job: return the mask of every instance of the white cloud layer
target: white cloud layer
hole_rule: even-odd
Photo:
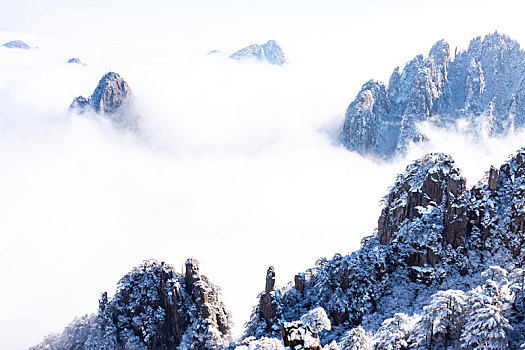
[[[499,29],[518,39],[525,38],[523,30],[497,16],[502,9],[475,8],[482,20],[493,14],[493,22],[452,23],[414,29],[395,18],[410,9],[416,27],[440,16],[441,7],[431,14],[409,2],[352,2],[346,5],[331,1],[322,6],[312,2],[288,3],[199,2],[199,7],[157,3],[146,9],[143,2],[74,4],[53,1],[46,11],[37,4],[24,1],[10,5],[10,17],[0,10],[0,43],[19,38],[38,48],[26,51],[0,48],[0,264],[4,266],[0,294],[0,348],[25,349],[51,331],[60,331],[73,317],[95,311],[100,291],[112,291],[119,278],[144,259],[154,258],[179,266],[192,255],[201,261],[201,270],[222,287],[225,301],[232,312],[239,333],[264,285],[267,266],[275,265],[279,285],[288,282],[298,272],[312,266],[318,257],[357,250],[360,239],[374,231],[380,210],[379,201],[408,162],[427,151],[450,152],[473,185],[492,164],[498,166],[508,154],[525,145],[522,133],[503,139],[486,138],[476,144],[469,138],[429,129],[432,142],[423,148],[413,148],[408,157],[391,163],[377,163],[348,152],[335,142],[347,106],[368,78],[386,79],[394,67],[429,49],[440,37],[466,46],[470,37]],[[126,79],[137,97],[144,133],[138,136],[115,131],[109,124],[87,117],[69,116],[66,111],[74,96],[91,94],[101,76],[110,69],[119,73]],[[281,67],[230,61],[225,57],[239,47],[271,39],[279,41],[291,64]],[[79,57],[87,66],[65,64],[70,57]],[[223,50],[223,55],[206,56],[211,49]],[[457,6],[466,14],[467,2]],[[91,23],[91,32],[83,30]]]

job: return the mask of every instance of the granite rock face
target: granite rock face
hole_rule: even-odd
[[[100,80],[92,95],[88,98],[82,96],[76,97],[70,105],[70,109],[80,114],[88,111],[105,116],[118,126],[132,128],[136,128],[138,117],[134,115],[133,108],[133,101],[134,97],[130,88],[126,81],[118,74],[113,72],[107,72]]]
[[[372,81],[365,83],[355,99],[348,107],[340,137],[341,142],[349,149],[360,153],[387,158],[404,152],[410,143],[426,141],[426,136],[417,128],[420,122],[430,122],[441,127],[452,124],[459,119],[464,119],[471,124],[470,131],[473,135],[494,134],[502,134],[525,126],[525,53],[517,42],[502,34],[495,32],[482,39],[479,37],[472,40],[467,50],[452,54],[447,43],[441,40],[434,45],[426,58],[421,55],[417,56],[402,69],[396,68],[390,78],[388,85]]]
[[[112,299],[108,299],[107,293],[103,293],[99,303],[99,311],[81,326],[86,331],[71,335],[71,325],[57,338],[49,338],[33,349],[54,349],[56,344],[61,342],[65,346],[60,348],[91,349],[210,349],[228,345],[230,340],[231,316],[220,299],[218,288],[209,282],[205,276],[199,274],[197,260],[189,259],[186,263],[186,271],[184,275],[177,273],[172,266],[151,259],[136,267],[119,281],[117,291]]]
[[[378,222],[378,239],[381,244],[388,245],[405,222],[413,222],[425,215],[438,215],[443,217],[443,229],[445,241],[456,248],[463,243],[467,222],[466,214],[467,202],[465,198],[466,181],[459,169],[455,166],[451,157],[441,154],[430,154],[418,160],[407,168],[404,174],[400,175],[386,199],[385,204]]]
[[[29,49],[31,48],[29,45],[22,41],[18,40],[13,40],[15,41],[10,41],[2,45],[3,46],[7,48],[14,49]]]
[[[254,59],[258,61],[261,61],[276,65],[282,65],[286,63],[286,59],[284,53],[279,45],[274,40],[270,40],[262,45],[257,44],[253,44],[238,51],[234,53],[229,57],[232,59],[241,60],[250,59]]]
[[[265,290],[259,297],[259,308],[258,315],[270,328],[275,321],[278,311],[276,307],[275,297],[275,271],[273,267],[274,266],[270,266],[267,271],[266,277]]]

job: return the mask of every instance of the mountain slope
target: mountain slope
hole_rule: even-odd
[[[470,189],[466,189],[466,181],[451,157],[443,154],[430,154],[414,162],[399,176],[385,199],[376,234],[363,239],[361,249],[348,256],[335,255],[331,260],[319,259],[315,267],[295,276],[294,282],[282,288],[265,289],[246,326],[245,337],[278,337],[277,326],[283,322],[296,319],[309,310],[318,307],[326,309],[334,329],[321,336],[325,342],[335,339],[340,342],[348,330],[359,325],[376,332],[375,338],[380,337],[383,322],[398,315],[407,315],[406,342],[425,312],[426,306],[435,300],[437,291],[458,290],[462,298],[470,302],[480,295],[485,295],[493,284],[498,291],[507,288],[505,296],[498,299],[503,315],[508,318],[515,329],[523,329],[525,310],[523,306],[523,294],[512,294],[510,281],[498,283],[493,275],[481,273],[498,265],[517,275],[525,260],[525,147],[503,164],[499,170],[491,168],[482,182]],[[505,339],[514,348],[525,341],[522,333],[509,331]],[[461,345],[458,335],[447,339]],[[465,321],[468,317],[466,311],[457,318]],[[524,283],[514,285],[523,290]]]
[[[49,337],[32,349],[161,349],[208,349],[222,347],[228,345],[230,340],[231,316],[220,299],[220,291],[205,276],[200,275],[197,260],[189,259],[186,263],[185,275],[177,273],[171,265],[151,259],[136,267],[119,281],[117,291],[111,301],[104,292],[99,303],[99,309],[97,315],[85,316],[76,320],[65,329],[62,334]]]

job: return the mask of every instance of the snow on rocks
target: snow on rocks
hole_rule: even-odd
[[[474,135],[492,134],[503,134],[507,131],[525,126],[525,91],[522,83],[525,77],[525,53],[517,42],[505,35],[497,32],[486,36],[483,40],[479,37],[472,40],[467,50],[451,55],[448,44],[441,39],[431,49],[427,58],[419,55],[405,65],[404,69],[396,68],[392,74],[388,84],[370,81],[365,83],[353,102],[348,107],[340,137],[341,142],[349,149],[365,154],[388,158],[405,151],[408,145],[413,142],[423,142],[427,139],[417,126],[422,121],[431,122],[438,126],[449,125],[463,118],[472,127],[468,128]]]

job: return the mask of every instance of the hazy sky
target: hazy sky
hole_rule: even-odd
[[[20,38],[38,49],[19,51],[0,48],[0,264],[4,266],[0,296],[0,348],[22,349],[35,344],[48,332],[61,330],[76,316],[96,311],[99,294],[106,289],[111,295],[119,278],[144,259],[153,258],[180,266],[190,255],[201,261],[201,270],[223,289],[223,296],[234,317],[237,332],[241,331],[262,288],[267,267],[274,264],[280,286],[293,279],[293,275],[314,265],[317,258],[358,249],[360,238],[373,233],[380,210],[379,201],[400,171],[413,159],[429,151],[450,152],[473,185],[492,164],[498,166],[507,155],[523,145],[521,133],[506,140],[486,139],[477,145],[462,136],[431,129],[432,142],[423,148],[414,148],[406,158],[390,163],[377,163],[354,154],[336,144],[345,109],[367,79],[387,80],[392,70],[420,53],[426,53],[439,38],[465,50],[470,39],[497,30],[525,43],[522,1],[362,1],[71,1],[0,1],[0,43]],[[144,124],[140,136],[125,134],[96,119],[67,115],[67,108],[74,97],[91,94],[102,74],[111,70],[121,73],[133,89]],[[291,64],[281,67],[229,61],[227,55],[251,43],[262,43],[273,38],[281,45]],[[79,57],[87,66],[64,64],[71,57]],[[213,48],[223,51],[222,55],[206,56]]]

